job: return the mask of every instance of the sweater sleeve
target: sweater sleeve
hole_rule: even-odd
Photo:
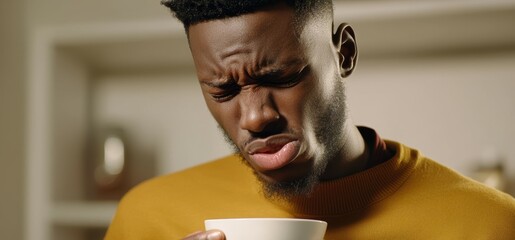
[[[163,209],[166,203],[160,200],[161,196],[154,191],[155,185],[154,181],[150,180],[138,186],[127,193],[122,199],[119,204],[115,215],[110,225],[104,238],[106,240],[137,240],[150,239],[154,240],[167,239],[177,239],[181,238],[182,231],[176,228],[175,221],[169,219],[176,219],[173,215]]]
[[[137,224],[135,219],[133,219],[136,212],[135,208],[131,207],[132,197],[129,193],[122,200],[119,204],[115,215],[108,229],[104,239],[107,240],[127,240],[144,239],[141,233],[133,231],[140,228],[135,228],[134,224]]]

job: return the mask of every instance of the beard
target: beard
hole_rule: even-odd
[[[253,170],[254,174],[261,184],[263,193],[267,198],[276,199],[290,199],[303,196],[309,196],[321,180],[321,177],[324,173],[328,164],[332,159],[336,159],[342,148],[342,143],[344,139],[343,129],[347,116],[347,109],[345,95],[345,87],[343,82],[338,77],[333,94],[330,100],[318,99],[313,102],[313,106],[309,106],[310,111],[317,111],[310,113],[314,115],[314,133],[316,140],[323,148],[323,152],[319,158],[315,160],[312,166],[305,175],[299,178],[286,181],[281,181],[277,182],[268,180],[256,171],[244,157],[240,149],[233,141],[222,127],[218,126],[223,135],[225,140],[244,163]],[[318,103],[327,102],[322,109]],[[290,130],[291,134],[296,132],[294,130]]]

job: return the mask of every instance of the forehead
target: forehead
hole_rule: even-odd
[[[190,46],[195,63],[197,67],[204,67],[209,62],[224,62],[234,56],[245,56],[255,59],[252,61],[261,61],[268,62],[276,60],[281,57],[285,58],[292,57],[287,55],[302,55],[299,34],[297,34],[294,25],[294,13],[292,9],[285,5],[278,5],[273,7],[264,9],[256,12],[226,19],[214,20],[203,22],[190,26],[188,33]]]
[[[276,4],[269,7],[266,7],[256,11],[238,16],[211,20],[202,22],[189,26],[188,31],[189,37],[194,39],[199,33],[204,35],[210,33],[215,33],[219,31],[227,32],[237,28],[244,29],[251,29],[254,31],[248,31],[259,33],[274,29],[283,28],[283,29],[293,27],[294,13],[290,7],[284,4]],[[213,30],[213,32],[209,32],[209,28]],[[271,29],[270,27],[275,27]]]

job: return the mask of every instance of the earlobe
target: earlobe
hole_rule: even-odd
[[[346,77],[350,75],[353,71],[357,62],[358,52],[355,37],[354,31],[351,26],[345,23],[341,23],[336,31],[333,35],[333,43],[338,54],[339,58],[340,73],[342,77]]]

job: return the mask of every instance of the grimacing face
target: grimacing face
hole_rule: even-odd
[[[202,92],[209,110],[222,129],[235,146],[246,163],[251,166],[262,183],[266,194],[277,196],[308,193],[319,179],[324,178],[332,162],[337,161],[340,157],[346,138],[343,130],[346,124],[344,90],[343,80],[340,75],[338,51],[333,42],[331,20],[309,20],[301,32],[294,27],[294,11],[283,3],[260,11],[232,18],[203,22],[190,26],[188,32],[189,42]]]

